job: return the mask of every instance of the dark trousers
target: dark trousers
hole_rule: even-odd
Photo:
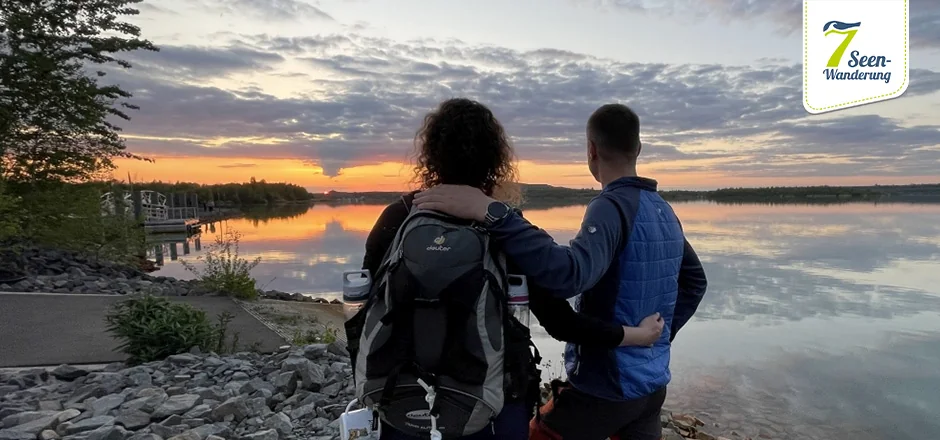
[[[566,385],[553,396],[551,408],[542,413],[533,430],[542,432],[534,433],[532,438],[543,438],[559,440],[603,440],[614,437],[620,440],[660,440],[662,436],[660,414],[666,395],[666,386],[650,395],[627,401],[610,401],[592,396]]]
[[[463,440],[529,440],[529,413],[524,403],[505,403],[502,410],[494,421],[492,428],[488,426],[481,431],[461,438]],[[413,437],[396,430],[383,422],[381,440],[425,440],[429,437]]]

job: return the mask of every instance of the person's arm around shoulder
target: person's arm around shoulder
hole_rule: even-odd
[[[612,201],[604,197],[596,197],[588,205],[580,230],[569,246],[559,246],[547,232],[533,225],[511,210],[505,211],[503,217],[492,222],[488,227],[491,237],[501,244],[507,256],[519,266],[521,272],[529,278],[530,283],[540,285],[555,296],[566,298],[574,296],[594,286],[608,269],[619,247],[623,230],[621,216]],[[440,185],[415,195],[415,205],[425,209],[435,210],[459,217],[487,222],[488,212],[495,200],[485,195],[478,189],[466,186]]]
[[[608,198],[598,197],[591,201],[587,208],[579,231],[567,247],[557,244],[548,233],[515,214],[511,214],[489,226],[491,236],[502,244],[509,256],[520,265],[522,271],[535,283],[544,287],[554,295],[565,298],[571,297],[587,290],[595,285],[609,268],[619,247],[623,226],[617,207]]]

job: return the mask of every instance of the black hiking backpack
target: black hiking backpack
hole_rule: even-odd
[[[362,404],[372,407],[382,421],[405,434],[425,436],[431,431],[433,416],[438,430],[444,438],[458,438],[489,428],[506,400],[522,400],[534,411],[539,391],[538,351],[534,353],[529,330],[508,313],[506,288],[508,284],[504,255],[493,248],[489,235],[470,223],[432,211],[412,209],[398,231],[380,267],[374,277],[370,298],[363,309],[346,324],[353,364],[357,398]],[[425,399],[428,394],[422,383],[433,388],[436,395],[432,409]]]

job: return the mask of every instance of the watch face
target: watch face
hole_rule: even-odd
[[[503,203],[497,202],[492,202],[488,207],[488,213],[492,218],[498,219],[504,217],[508,212],[508,206]]]

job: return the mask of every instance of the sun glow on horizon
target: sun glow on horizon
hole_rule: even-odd
[[[114,177],[121,180],[129,176],[135,181],[190,182],[204,184],[247,182],[252,178],[274,182],[287,182],[303,186],[312,192],[345,191],[406,191],[412,188],[412,164],[400,162],[385,162],[374,164],[356,165],[340,169],[336,176],[327,176],[320,165],[298,159],[276,159],[241,157],[197,157],[166,156],[153,158],[153,163],[129,159],[117,159]],[[871,176],[762,178],[741,176],[712,170],[692,171],[674,171],[691,165],[689,161],[671,161],[639,166],[639,174],[657,179],[661,189],[713,189],[728,187],[901,184],[922,183],[936,183],[938,176]],[[593,179],[585,163],[541,163],[521,160],[518,165],[521,182],[550,184],[555,186],[598,189],[602,186]],[[715,163],[714,167],[720,169],[720,163]]]

